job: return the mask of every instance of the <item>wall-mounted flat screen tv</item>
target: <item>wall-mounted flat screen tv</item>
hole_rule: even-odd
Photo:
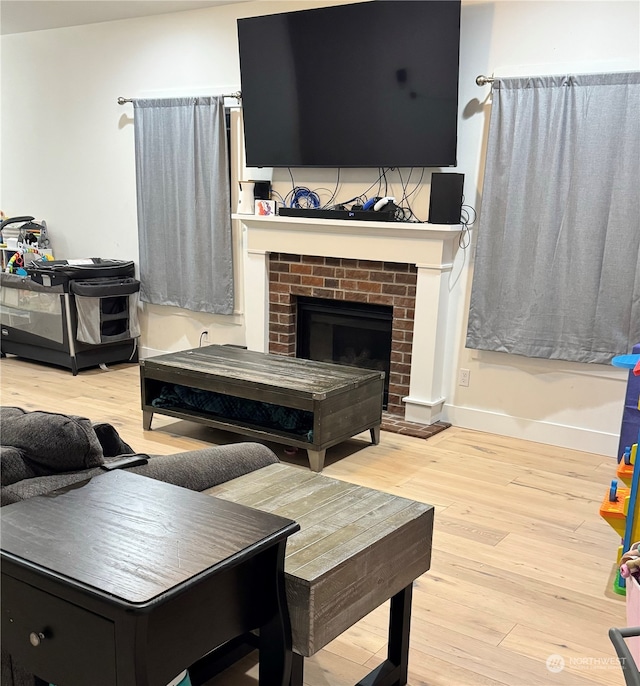
[[[456,166],[460,16],[460,0],[375,0],[367,2],[238,19],[238,31],[242,96],[247,162],[250,167],[444,167]]]

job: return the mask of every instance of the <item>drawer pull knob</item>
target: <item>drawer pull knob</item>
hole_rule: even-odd
[[[29,638],[31,645],[35,647],[39,646],[42,641],[46,638],[45,634],[41,632],[30,632]]]

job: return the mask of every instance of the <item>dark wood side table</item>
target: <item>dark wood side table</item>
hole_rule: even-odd
[[[0,512],[2,531],[2,647],[41,680],[67,686],[165,686],[172,678],[210,651],[248,630],[260,629],[260,685],[281,686],[288,682],[291,665],[291,634],[284,592],[283,563],[287,537],[300,528],[295,522],[118,469],[53,493],[4,507]]]

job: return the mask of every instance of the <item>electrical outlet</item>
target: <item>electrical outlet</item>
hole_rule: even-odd
[[[460,368],[459,371],[459,381],[458,379],[459,386],[468,387],[470,384],[470,370],[468,369]]]

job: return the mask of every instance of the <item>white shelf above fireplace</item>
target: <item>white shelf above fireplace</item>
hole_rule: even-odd
[[[460,225],[445,225],[422,223],[346,220],[332,220],[297,217],[259,216],[234,214],[233,218],[241,221],[247,231],[247,249],[252,250],[264,250],[268,252],[279,252],[359,259],[431,264],[442,263],[449,264],[453,257],[453,251],[462,228]]]

